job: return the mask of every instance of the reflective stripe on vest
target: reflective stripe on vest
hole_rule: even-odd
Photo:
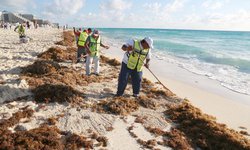
[[[101,37],[99,36],[97,40],[91,36],[90,37],[90,44],[89,48],[91,53],[91,57],[98,56],[99,57],[100,46],[101,42]]]
[[[84,46],[87,38],[88,36],[89,35],[85,32],[81,32],[78,40],[78,45],[80,46]]]
[[[144,63],[143,63],[146,58],[149,51],[149,49],[142,49],[140,46],[140,41],[135,40],[134,43],[134,48],[132,52],[133,53],[130,53],[127,65],[128,68],[134,70],[135,68],[138,72],[141,71],[142,71],[142,67]]]

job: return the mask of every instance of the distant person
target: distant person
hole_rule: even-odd
[[[122,51],[126,51],[124,55],[120,72],[118,82],[118,87],[117,91],[116,96],[122,96],[127,85],[129,75],[130,76],[131,76],[132,81],[133,95],[134,97],[138,97],[139,95],[142,78],[142,70],[143,64],[147,69],[149,66],[149,62],[151,58],[151,50],[153,47],[153,40],[149,37],[145,37],[144,39],[140,40],[130,40],[125,44],[122,47]],[[146,61],[145,65],[144,63],[145,59]]]
[[[19,24],[19,25],[15,27],[14,31],[17,32],[18,32],[19,36],[19,38],[21,38],[25,37],[25,28],[24,24]],[[16,31],[17,30],[19,31]]]
[[[20,43],[26,43],[30,40],[29,39],[25,34],[25,23],[21,24],[20,24],[14,29],[15,33],[17,29],[18,31],[17,32],[19,33],[19,37]]]
[[[30,29],[30,24],[28,20],[26,23],[27,28]]]
[[[73,27],[74,35],[75,35],[76,45],[78,43],[78,39],[81,33],[81,29],[82,30],[80,27],[77,31],[75,28],[76,27]]]
[[[100,51],[100,47],[105,47],[103,48],[109,49],[109,46],[104,45],[102,42],[101,37],[98,30],[94,30],[92,34],[89,36],[88,37],[85,44],[87,54],[86,69],[86,75],[88,75],[88,77],[91,73],[92,61],[94,61],[94,73],[95,75],[99,75],[99,63]]]
[[[35,30],[36,29],[38,28],[37,22],[33,22]]]
[[[7,29],[7,23],[4,23],[4,29]]]
[[[77,55],[77,59],[76,63],[79,63],[83,55],[85,59],[86,55],[85,43],[88,37],[88,35],[87,30],[83,30],[85,31],[81,32],[77,41],[77,48],[78,46]],[[85,61],[86,63],[86,60]]]

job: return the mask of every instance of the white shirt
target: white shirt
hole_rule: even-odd
[[[123,58],[122,63],[123,61],[126,65],[128,62],[128,55],[126,54],[133,52],[131,51],[129,52],[125,52]],[[130,40],[129,39],[125,45],[134,47],[134,41],[135,40],[131,39]],[[151,59],[151,54],[152,56],[151,52],[151,49],[149,49],[146,59]],[[141,42],[140,44],[141,49],[142,47]]]

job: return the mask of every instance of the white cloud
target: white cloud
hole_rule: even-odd
[[[250,11],[249,11],[242,9],[232,13],[231,14],[213,13],[208,13],[203,15],[199,14],[195,14],[187,15],[183,21],[185,25],[191,28],[202,29],[207,29],[226,30],[250,30]]]
[[[32,1],[30,0],[1,0],[0,3],[2,6],[13,7],[23,7],[24,5],[29,3],[30,2]]]
[[[205,7],[203,8],[214,10],[222,8],[227,2],[230,2],[227,0],[206,0],[206,1],[202,3],[202,7]]]
[[[42,14],[46,15],[47,17],[54,18],[59,17],[64,18],[65,16],[77,14],[76,13],[84,6],[85,0],[55,0],[51,3],[47,4],[46,11],[45,10]]]
[[[127,13],[126,11],[131,8],[132,4],[131,2],[123,0],[110,0],[105,2],[104,2],[100,4],[100,7],[101,11],[99,15],[99,19],[101,18],[102,20],[118,22],[123,22],[127,15]]]
[[[152,19],[158,23],[161,24],[163,24],[167,22],[170,22],[170,20],[173,14],[177,12],[182,10],[186,1],[187,0],[173,0],[172,2],[164,5],[160,3],[155,2],[153,3],[147,3],[142,6],[151,14],[148,15],[152,16]]]
[[[160,12],[161,8],[162,8],[162,4],[157,2],[153,3],[147,3],[143,5],[143,7],[150,11],[154,13],[156,13]]]
[[[28,12],[29,8],[33,8],[37,6],[36,5],[33,0],[1,0],[0,3],[0,9],[7,10],[7,11],[11,11],[15,12],[22,13]]]
[[[126,9],[129,9],[132,5],[132,3],[127,1],[127,2],[123,0],[108,0],[110,1],[101,3],[100,8],[103,10],[118,11],[122,11]]]
[[[167,11],[170,12],[175,12],[181,9],[181,7],[182,9],[186,0],[174,0],[173,3],[170,4],[166,6]]]

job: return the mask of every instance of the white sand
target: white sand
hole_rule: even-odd
[[[0,103],[1,103],[7,100],[11,100],[20,97],[30,95],[28,88],[29,87],[26,81],[19,79],[20,67],[22,67],[32,63],[36,58],[38,54],[46,50],[53,45],[55,41],[58,41],[61,36],[58,32],[58,29],[47,29],[42,28],[35,30],[36,29],[27,30],[27,35],[33,39],[29,43],[21,44],[19,42],[19,38],[18,34],[13,31],[9,30],[0,29],[1,36],[0,37],[0,83],[5,81],[5,84],[0,84]]]
[[[241,131],[240,127],[246,127],[249,134],[250,132],[250,96],[237,93],[227,89],[223,87],[217,82],[202,76],[194,74],[169,62],[165,62],[164,60],[159,60],[153,57],[150,63],[150,68],[154,73],[161,81],[167,87],[178,96],[182,98],[186,98],[190,100],[193,105],[199,108],[204,112],[208,114],[216,117],[218,122],[226,124],[230,128],[234,129],[237,131]],[[107,38],[105,42],[115,46],[111,46],[110,50],[103,50],[103,53],[111,58],[115,58],[121,61],[123,57],[124,52],[120,49],[121,45],[111,44],[109,42]],[[157,81],[145,67],[143,76],[155,82]]]

